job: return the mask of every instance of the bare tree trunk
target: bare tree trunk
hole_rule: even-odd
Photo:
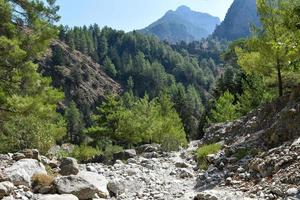
[[[277,59],[277,64],[276,62],[277,66],[277,70],[278,84],[279,95],[280,97],[283,96],[283,86],[282,77],[281,70],[280,61],[281,60]]]

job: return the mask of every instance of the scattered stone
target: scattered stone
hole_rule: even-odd
[[[175,165],[176,167],[181,168],[188,168],[189,166],[187,163],[183,162],[176,162]]]
[[[0,199],[1,199],[5,196],[9,196],[13,190],[14,186],[13,183],[6,181],[5,182],[1,182],[0,185]]]
[[[78,200],[78,199],[75,195],[69,194],[64,194],[60,195],[56,194],[49,194],[47,195],[39,195],[37,199],[40,200]]]
[[[299,189],[295,188],[289,188],[286,192],[287,195],[289,196],[293,196],[297,195],[300,191]]]
[[[22,153],[16,152],[18,153],[14,153],[12,157],[14,159],[12,160],[18,161],[27,157]]]

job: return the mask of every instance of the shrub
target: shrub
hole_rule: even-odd
[[[92,159],[94,156],[99,155],[103,152],[97,148],[94,148],[90,146],[84,145],[79,145],[81,146],[76,146],[70,155],[70,156],[75,158],[80,161],[86,161]]]
[[[50,176],[46,174],[41,174],[37,173],[39,174],[34,174],[32,178],[32,184],[33,188],[36,186],[51,186],[54,180],[54,177],[52,176]]]
[[[122,151],[123,151],[123,148],[121,146],[115,145],[110,145],[106,147],[104,153],[103,151],[103,155],[107,160],[111,160],[113,159],[113,155]]]
[[[206,170],[208,168],[208,164],[209,164],[206,158],[208,156],[206,155],[218,153],[221,149],[221,144],[219,143],[213,143],[215,144],[204,145],[201,147],[197,149],[196,155],[197,159],[200,169],[202,169]]]
[[[260,150],[259,149],[255,149],[241,148],[242,149],[238,149],[234,155],[234,157],[235,157],[239,160],[243,159],[244,157],[248,155],[251,156],[257,156],[255,155],[259,154]]]

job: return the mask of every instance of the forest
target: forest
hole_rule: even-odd
[[[122,148],[128,148],[147,143],[160,143],[167,152],[186,146],[188,141],[201,138],[204,130],[209,124],[232,121],[244,115],[266,102],[290,92],[291,88],[300,82],[299,64],[300,60],[300,25],[300,1],[296,0],[277,1],[257,0],[257,7],[261,22],[261,27],[253,27],[251,37],[231,41],[227,41],[212,37],[189,43],[181,42],[173,45],[152,36],[146,36],[135,31],[127,33],[107,27],[100,28],[97,24],[79,27],[57,26],[59,9],[54,0],[40,1],[0,0],[0,152],[7,152],[30,148],[36,148],[45,153],[53,145],[69,142],[77,145],[79,158],[90,158],[97,154],[109,154]],[[108,76],[121,85],[122,91],[118,94],[106,94],[105,99],[98,104],[85,109],[76,98],[70,100],[64,93],[62,89],[68,87],[68,82],[64,82],[58,87],[52,84],[53,77],[44,77],[39,64],[49,50],[51,43],[60,40],[73,51],[78,51],[90,57]],[[61,48],[52,47],[51,66],[69,66],[73,61],[64,56]],[[89,79],[75,69],[70,75],[73,81]]]

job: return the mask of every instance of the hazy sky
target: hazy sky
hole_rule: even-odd
[[[225,15],[233,0],[57,0],[57,4],[60,5],[60,10],[59,14],[62,16],[60,23],[71,26],[75,26],[88,25],[96,23],[102,27],[106,25],[113,28],[128,31],[144,28],[164,15],[169,10],[173,10],[182,5],[188,6],[193,10],[209,13],[220,18],[222,20],[224,19]]]

